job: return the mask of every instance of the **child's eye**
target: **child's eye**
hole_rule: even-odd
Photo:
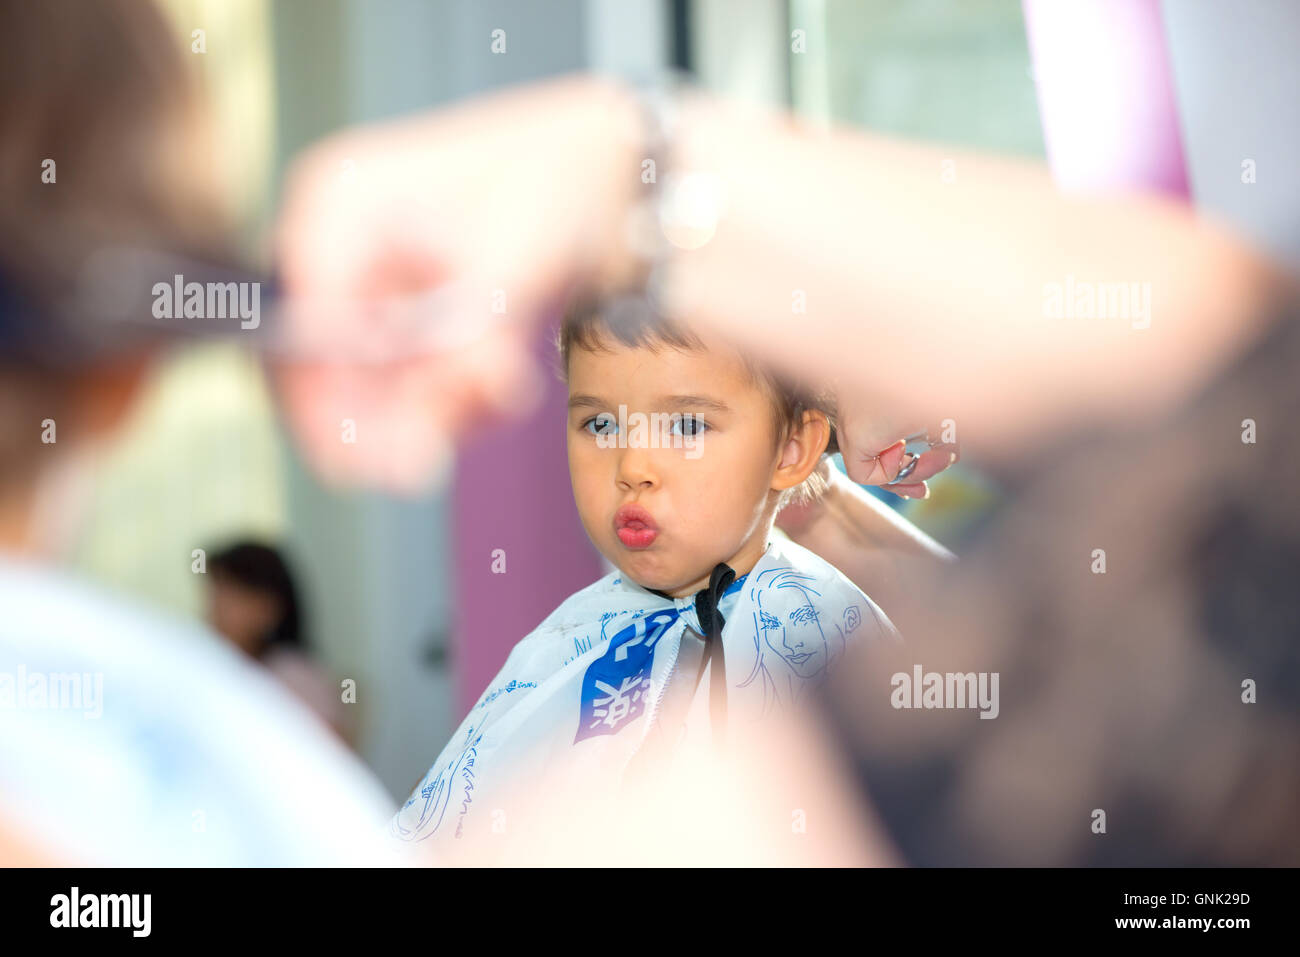
[[[609,414],[603,413],[586,420],[582,425],[585,430],[594,435],[609,435],[616,434],[617,428],[617,419]]]
[[[694,414],[684,414],[679,416],[675,416],[672,422],[672,433],[688,437],[698,436],[704,434],[708,428],[702,417]]]

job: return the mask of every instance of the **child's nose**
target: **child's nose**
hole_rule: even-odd
[[[617,482],[623,489],[652,488],[658,484],[657,473],[647,449],[628,448],[620,451],[620,459],[617,474]]]

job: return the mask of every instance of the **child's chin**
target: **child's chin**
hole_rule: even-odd
[[[622,554],[615,556],[608,556],[624,576],[644,588],[652,590],[667,591],[675,584],[676,577],[663,568],[661,561],[644,552],[631,552],[624,550]]]

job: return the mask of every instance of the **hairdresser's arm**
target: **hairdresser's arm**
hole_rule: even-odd
[[[1004,446],[1085,417],[1129,418],[1160,410],[1256,335],[1272,280],[1250,254],[1175,204],[1136,198],[1088,204],[1059,197],[1041,165],[893,141],[855,131],[818,132],[781,115],[738,108],[701,95],[683,107],[678,166],[717,173],[726,188],[725,209],[715,236],[701,248],[679,254],[667,288],[671,313],[734,335],[786,369],[841,378],[840,405],[862,423],[845,443],[850,474],[864,481],[875,455],[917,425],[955,418],[963,441]],[[308,453],[327,471],[393,484],[426,473],[437,456],[435,436],[454,434],[487,413],[530,407],[527,327],[575,283],[625,276],[631,263],[621,240],[631,204],[644,189],[636,107],[618,87],[600,79],[568,78],[498,94],[416,119],[343,134],[313,149],[292,174],[278,239],[287,289],[312,307],[300,312],[338,338],[381,335],[350,321],[348,304],[461,279],[465,316],[488,313],[505,296],[514,331],[499,325],[446,361],[412,352],[410,360],[370,372],[347,365],[299,363],[282,376],[289,410]],[[1045,319],[1044,289],[1071,280],[1151,284],[1150,328],[1134,329],[1129,321]],[[338,442],[338,421],[361,410],[372,422],[368,457]],[[796,292],[806,301],[806,312],[794,313]]]
[[[862,489],[837,469],[822,462],[829,489],[821,499],[810,505],[785,508],[778,517],[778,525],[795,541],[830,562],[888,612],[899,606],[901,597],[915,593],[917,586],[933,581],[936,566],[955,560],[953,553],[902,517],[899,513]]]
[[[680,145],[684,167],[715,172],[726,186],[725,211],[714,239],[696,251],[679,254],[670,287],[676,315],[729,332],[792,370],[821,370],[841,378],[849,408],[887,409],[926,424],[953,416],[965,434],[996,446],[1089,418],[1130,419],[1160,410],[1207,376],[1258,334],[1276,280],[1252,255],[1179,204],[1139,196],[1087,202],[1060,196],[1041,165],[903,143],[851,130],[820,132],[781,115],[742,111],[699,96],[685,108]],[[1064,319],[1045,316],[1045,290],[1068,281],[1150,284],[1150,308],[1143,319]],[[796,289],[803,294],[807,312],[793,312]],[[882,431],[876,450],[898,437]]]

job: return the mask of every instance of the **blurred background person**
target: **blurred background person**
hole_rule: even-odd
[[[286,561],[276,549],[260,542],[238,541],[207,556],[207,620],[213,629],[253,660],[269,670],[343,740],[351,744],[354,731],[337,685],[315,660],[306,632],[298,590]]]

